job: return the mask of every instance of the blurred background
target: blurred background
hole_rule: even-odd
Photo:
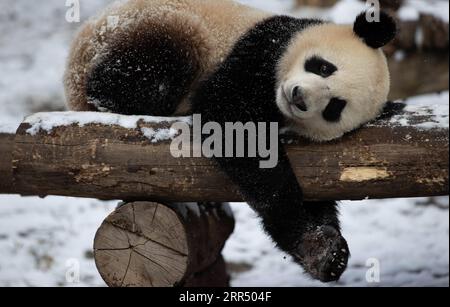
[[[341,210],[344,234],[348,240],[353,254],[349,269],[339,283],[327,286],[449,286],[449,197],[425,199],[406,199],[351,202],[343,202]],[[92,243],[96,229],[102,221],[116,206],[116,202],[56,197],[43,199],[0,195],[0,286],[104,286],[93,262]],[[14,132],[23,117],[36,112],[65,110],[62,77],[69,45],[80,23],[67,23],[66,18],[66,0],[29,1],[25,0],[0,0],[0,132]],[[391,99],[425,100],[431,104],[449,104],[448,88],[449,84],[449,0],[381,0],[381,5],[397,17],[401,28],[398,39],[386,48],[392,75]],[[232,279],[232,286],[323,286],[302,274],[302,270],[274,246],[263,232],[254,213],[244,204],[232,204],[237,220],[236,231],[227,244],[224,253]],[[357,14],[365,8],[365,2],[358,0],[239,0],[241,2],[273,12],[303,17],[319,17],[339,23],[351,23]],[[80,0],[82,23],[113,0]],[[370,283],[365,276],[375,260],[380,266],[380,282]],[[66,280],[66,274],[75,264],[80,268],[81,278],[76,284]]]

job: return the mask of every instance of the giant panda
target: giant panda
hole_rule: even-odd
[[[65,75],[65,89],[69,108],[79,111],[102,111],[129,114],[167,116],[199,113],[204,121],[227,122],[278,122],[280,126],[292,129],[302,136],[320,142],[336,139],[379,116],[386,104],[390,83],[387,61],[380,48],[392,40],[396,33],[396,23],[387,14],[381,13],[379,22],[369,22],[364,12],[357,17],[353,25],[338,25],[314,19],[299,19],[271,14],[228,0],[130,0],[116,3],[109,7],[99,16],[86,23],[79,32],[72,46]],[[347,243],[341,234],[336,201],[308,202],[303,200],[302,191],[281,143],[277,167],[261,170],[258,158],[214,158],[219,166],[239,187],[245,199],[261,218],[263,226],[279,248],[291,255],[310,276],[323,282],[337,281],[346,269],[350,253]]]

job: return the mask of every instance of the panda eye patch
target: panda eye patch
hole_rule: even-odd
[[[337,67],[331,63],[318,56],[314,56],[310,58],[305,62],[305,71],[318,75],[324,78],[326,78],[330,76],[336,72],[337,71]]]
[[[329,122],[339,122],[340,119],[343,111],[347,105],[347,101],[336,97],[331,99],[328,105],[322,114],[324,119]]]

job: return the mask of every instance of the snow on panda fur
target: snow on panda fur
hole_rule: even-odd
[[[359,16],[353,26],[339,26],[321,21],[272,15],[228,0],[131,0],[110,6],[99,18],[89,21],[80,32],[72,47],[65,79],[67,100],[73,110],[95,110],[129,114],[165,116],[193,113],[202,114],[202,121],[227,122],[276,122],[293,128],[300,134],[317,141],[335,139],[378,116],[386,103],[390,83],[386,60],[380,48],[393,39],[396,31],[396,24],[387,14],[381,14],[379,22],[369,23],[364,13]],[[265,229],[281,249],[290,254],[312,277],[325,282],[338,280],[346,268],[350,253],[346,241],[341,235],[336,202],[303,202],[303,194],[284,150],[280,143],[278,165],[272,169],[259,169],[259,158],[215,158],[219,165],[240,188],[246,200],[260,216]]]

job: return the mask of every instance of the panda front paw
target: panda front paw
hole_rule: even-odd
[[[338,281],[347,268],[348,262],[350,255],[348,244],[337,229],[331,226],[321,226],[313,230],[304,234],[301,241],[293,253],[295,260],[302,265],[306,272],[314,278],[324,282],[329,282]]]

